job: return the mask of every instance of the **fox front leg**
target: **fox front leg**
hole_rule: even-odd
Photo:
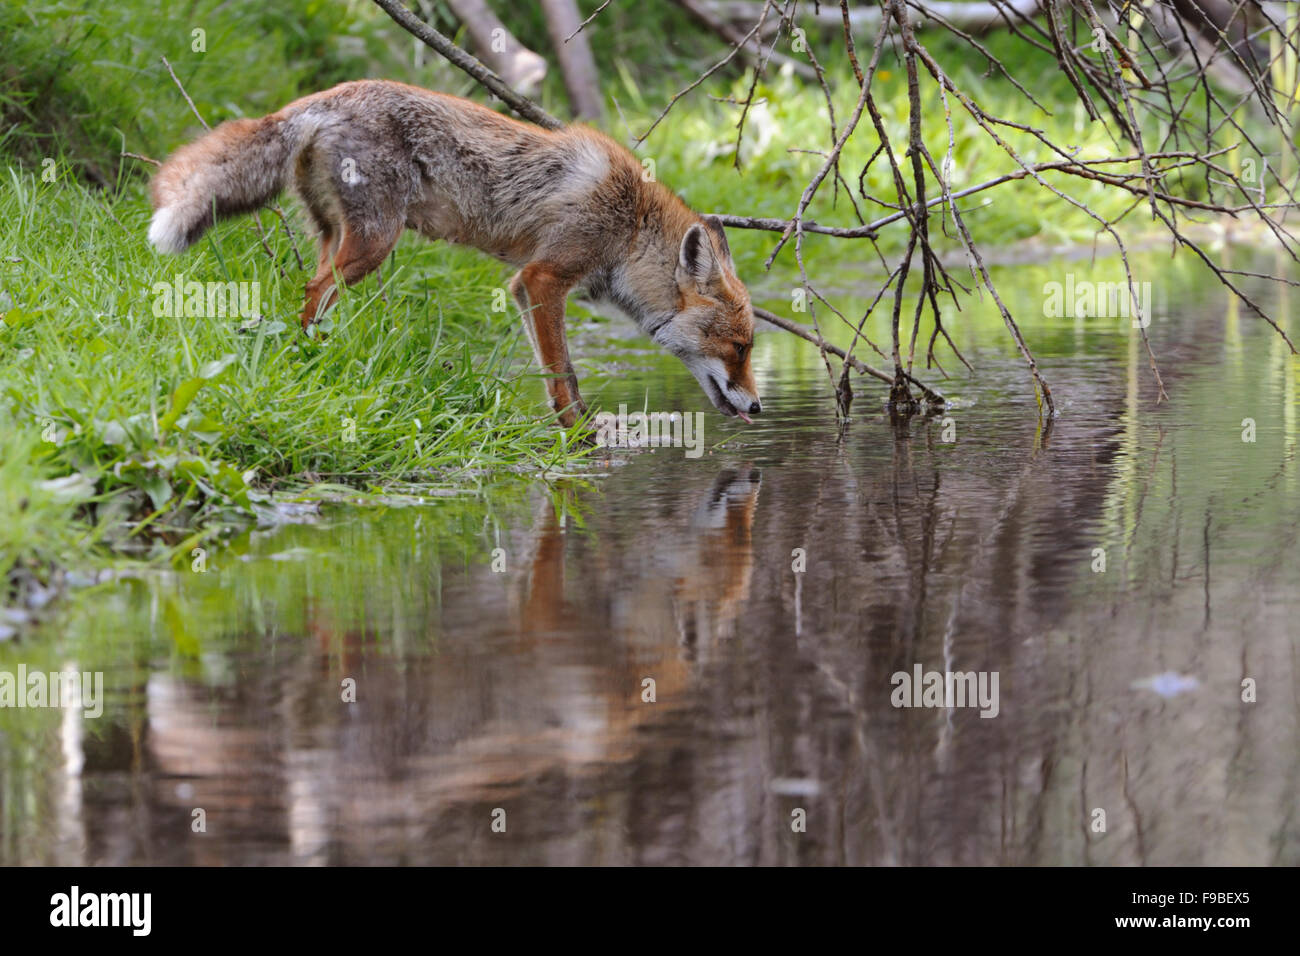
[[[572,427],[585,412],[586,407],[579,393],[577,378],[569,356],[564,320],[565,298],[576,280],[550,262],[534,262],[526,266],[510,280],[510,290],[519,307],[539,365],[545,375],[550,407],[558,413],[560,424],[566,428]]]

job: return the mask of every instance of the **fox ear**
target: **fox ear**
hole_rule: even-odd
[[[679,284],[685,285],[692,282],[701,288],[706,288],[721,280],[721,271],[717,254],[704,226],[696,224],[690,227],[683,238],[680,249],[677,276]]]
[[[720,220],[715,215],[703,215],[702,219],[709,230],[716,250],[724,261],[730,264],[733,259],[724,228]]]

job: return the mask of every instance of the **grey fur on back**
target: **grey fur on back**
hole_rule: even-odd
[[[515,265],[528,261],[589,209],[595,189],[611,175],[611,156],[603,137],[579,127],[553,132],[511,120],[465,100],[386,81],[367,80],[347,83],[297,101],[267,118],[231,121],[177,152],[157,175],[154,190],[157,214],[150,239],[164,239],[169,252],[192,244],[211,223],[214,201],[218,217],[246,212],[265,204],[283,187],[292,185],[322,231],[344,228],[383,232],[398,223],[430,237],[472,245]],[[630,182],[623,198],[624,207],[634,202]],[[164,213],[170,228],[155,236]]]

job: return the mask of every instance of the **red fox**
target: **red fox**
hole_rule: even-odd
[[[304,97],[266,117],[228,121],[170,156],[152,180],[153,217],[148,238],[162,252],[179,253],[194,243],[217,217],[255,211],[291,183],[320,232],[318,272],[307,284],[301,320],[305,330],[331,302],[337,277],[352,285],[379,266],[407,227],[429,238],[471,245],[519,268],[508,284],[547,382],[550,405],[566,428],[586,412],[567,347],[563,312],[569,291],[579,290],[628,314],[646,334],[685,363],[718,411],[747,421],[761,409],[750,361],[755,319],[747,289],[737,277],[724,230],[716,218],[697,214],[663,185],[643,177],[643,167],[628,151],[596,131],[576,125],[554,132],[509,118],[471,101],[390,81],[360,80]]]

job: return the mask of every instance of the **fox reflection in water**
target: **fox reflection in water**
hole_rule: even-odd
[[[410,859],[442,814],[487,801],[499,803],[519,794],[530,781],[556,773],[572,778],[635,757],[647,738],[637,732],[679,708],[702,661],[734,635],[737,616],[749,598],[754,563],[752,532],[762,478],[757,468],[725,468],[691,508],[678,508],[655,528],[653,548],[610,546],[598,536],[576,535],[549,493],[539,496],[531,529],[510,553],[528,555],[507,586],[512,596],[495,606],[498,620],[484,624],[502,581],[484,566],[471,568],[464,592],[445,587],[438,654],[396,660],[381,653],[374,634],[337,629],[318,607],[308,626],[319,652],[315,666],[300,658],[259,680],[240,680],[232,694],[286,694],[275,732],[249,722],[261,709],[251,700],[225,700],[214,710],[211,690],[162,673],[150,677],[148,752],[157,769],[155,796],[173,815],[204,807],[209,828],[226,831],[220,842],[189,841],[193,863],[241,859],[240,842],[277,858],[267,831],[286,830],[292,861]],[[338,705],[320,692],[350,675],[358,678],[357,704]]]

